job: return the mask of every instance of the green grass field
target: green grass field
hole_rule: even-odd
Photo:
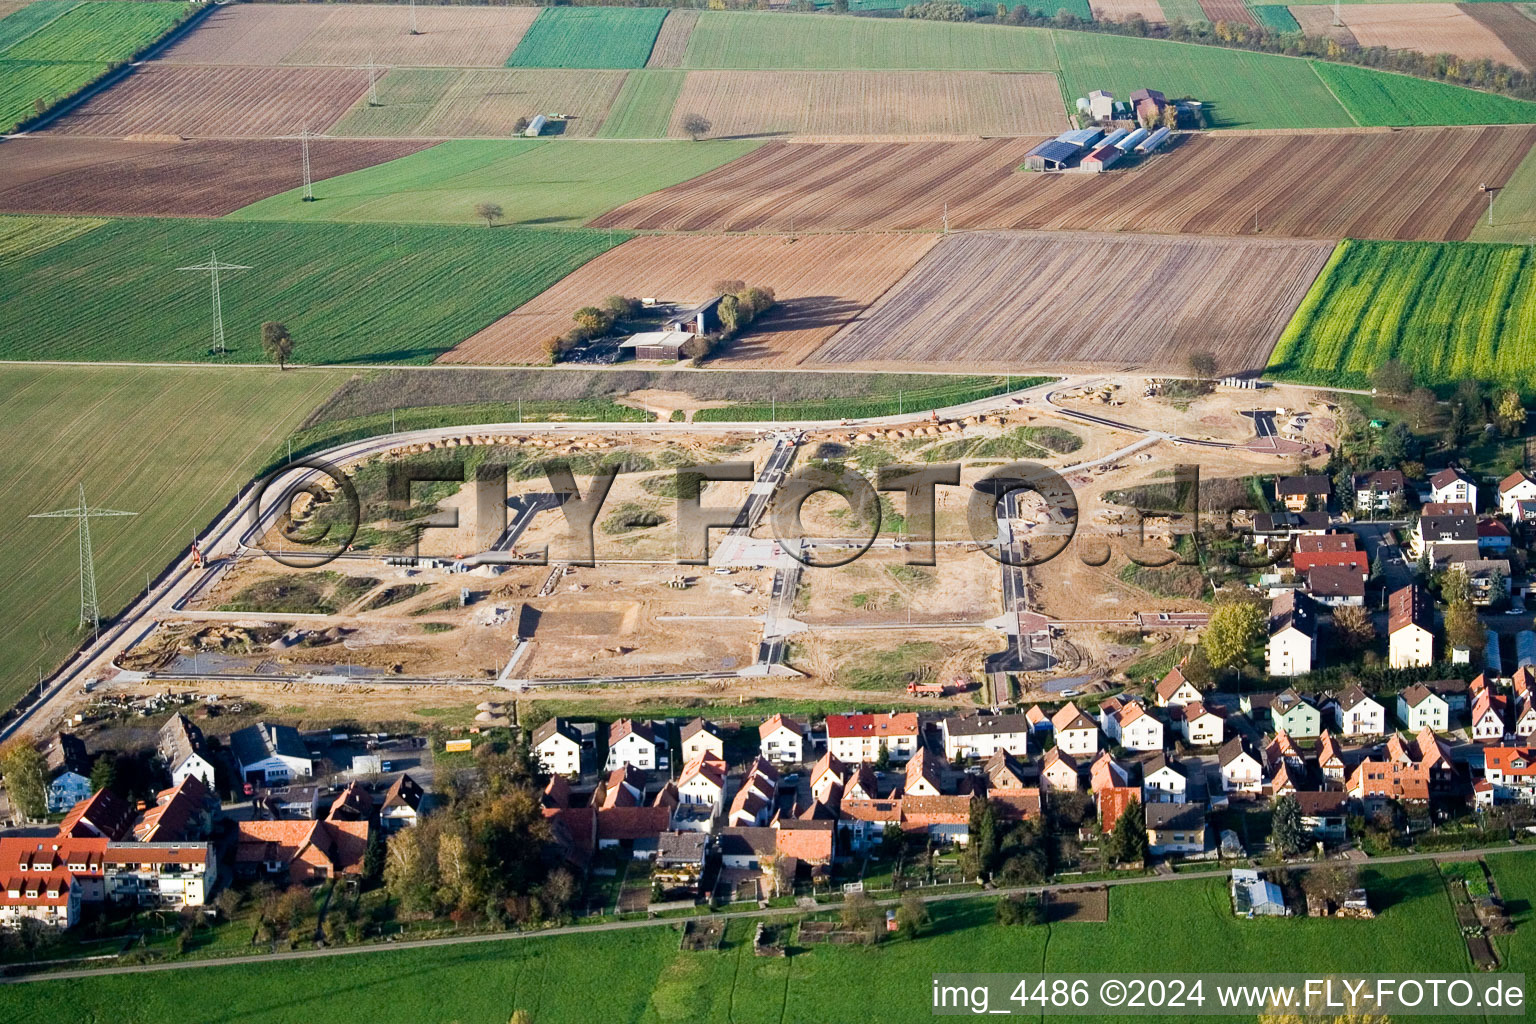
[[[1061,64],[1069,110],[1073,100],[1101,87],[1123,97],[1141,86],[1161,90],[1171,99],[1188,97],[1206,102],[1211,126],[1225,128],[1307,128],[1348,127],[1354,124],[1346,111],[1330,93],[1306,61],[1279,56],[1174,42],[1098,34],[1055,31],[1054,36]]]
[[[1531,368],[1536,362],[1536,248],[1475,243],[1383,242],[1350,240],[1340,243],[1282,335],[1269,359],[1269,375],[1307,383],[1356,387],[1368,386],[1370,370],[1393,357],[1411,366],[1419,383],[1444,389],[1463,378],[1502,382],[1533,392]]]
[[[1473,241],[1503,241],[1536,244],[1536,148],[1532,149],[1495,196],[1493,223],[1490,227],[1487,216],[1480,217],[1470,236]]]
[[[1514,934],[1496,938],[1498,949],[1509,970],[1529,973],[1536,969],[1536,857],[1522,853],[1492,854],[1484,859],[1492,872],[1499,894],[1516,928]]]
[[[223,262],[250,265],[252,270],[224,274],[221,284],[230,362],[262,362],[258,328],[266,320],[283,320],[295,336],[297,363],[425,362],[527,300],[592,257],[629,237],[624,233],[379,225],[261,223],[182,220],[119,220],[10,265],[5,282],[7,316],[0,328],[0,359],[207,361],[211,342],[209,276],[175,268],[205,262],[214,248]]]
[[[1196,0],[1159,0],[1159,6],[1168,20],[1181,20],[1189,24],[1193,24],[1197,22],[1208,22],[1209,18]]]
[[[1068,973],[1084,969],[1159,972],[1176,963],[1181,970],[1270,972],[1278,962],[1293,970],[1463,973],[1470,968],[1442,885],[1433,865],[1401,865],[1364,871],[1380,915],[1373,921],[1302,919],[1239,920],[1232,914],[1223,879],[1159,883],[1112,890],[1109,922],[1004,927],[993,923],[993,904],[985,898],[932,905],[932,930],[917,940],[892,939],[873,948],[819,945],[780,960],[753,956],[751,922],[732,923],[723,950],[684,954],[671,927],[449,947],[277,964],[210,968],[194,972],[128,975],[0,987],[0,1015],[19,1024],[73,1020],[169,1023],[207,1020],[206,999],[218,998],[227,1019],[252,1024],[308,1019],[321,1005],[330,1024],[376,1021],[380,1004],[391,1007],[386,1020],[502,1024],[517,1008],[529,1011],[535,1022],[737,1022],[741,1024],[881,1024],[932,1020],[928,977],[936,972]],[[605,965],[598,988],[578,965],[600,961]],[[334,999],[344,986],[370,993],[370,1000]]]
[[[623,139],[665,138],[671,114],[684,81],[684,72],[676,70],[644,69],[633,71],[627,76],[611,110],[598,133],[599,137]]]
[[[1261,26],[1280,32],[1299,32],[1301,27],[1287,5],[1273,4],[1263,4],[1249,7]]]
[[[107,65],[86,63],[60,63],[0,60],[0,131],[9,131],[37,114],[35,103],[40,99],[49,105],[72,94],[107,72]]]
[[[508,66],[566,68],[639,68],[645,65],[667,12],[666,8],[620,8],[552,7],[542,10],[509,59]]]
[[[455,140],[393,161],[314,184],[315,202],[304,203],[299,189],[263,200],[230,215],[228,219],[473,224],[484,226],[473,211],[477,202],[493,202],[503,206],[505,226],[574,227],[635,198],[701,174],[752,150],[758,142],[620,142],[530,140]]]
[[[1380,72],[1317,60],[1314,64],[1318,74],[1361,125],[1376,126],[1536,123],[1536,103],[1403,75]]]
[[[0,268],[6,268],[104,225],[106,220],[95,218],[75,218],[53,217],[46,218],[0,217]]]
[[[79,4],[82,0],[32,0],[34,1],[0,20],[0,56],[7,49],[41,29]]]
[[[8,443],[0,447],[0,508],[7,510],[7,542],[0,546],[0,571],[8,582],[0,594],[0,706],[8,706],[37,681],[38,668],[50,672],[78,643],[79,588],[76,531],[73,521],[27,519],[28,514],[77,505],[77,485],[83,481],[91,505],[139,513],[133,518],[98,519],[91,523],[102,612],[114,613],[145,586],[145,572],[159,574],[268,459],[284,435],[345,378],[342,372],[225,369],[32,367],[0,365],[0,419]]]
[[[443,98],[450,86],[465,75],[461,69],[429,68],[394,68],[376,82],[380,105],[375,108],[361,102],[345,114],[329,132],[336,136],[402,136],[412,134]]]
[[[69,62],[105,62],[127,60],[171,29],[194,5],[176,0],[142,0],[126,3],[115,0],[95,0],[79,4],[5,51],[6,59]]]
[[[690,36],[683,63],[684,68],[793,69],[940,69],[1054,70],[1057,66],[1048,31],[1038,29],[907,20],[706,11]]]

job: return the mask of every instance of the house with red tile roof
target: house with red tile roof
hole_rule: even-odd
[[[1483,780],[1491,786],[1491,802],[1505,803],[1516,802],[1536,805],[1536,747],[1490,746],[1483,750],[1484,762]]]
[[[132,807],[105,787],[74,806],[66,815],[60,824],[57,834],[61,837],[80,838],[98,837],[116,841],[131,835],[135,815]]]
[[[216,801],[197,775],[187,774],[179,785],[161,791],[157,794],[155,805],[147,809],[133,827],[133,838],[139,842],[176,842],[201,839],[209,834]]]
[[[1507,732],[1507,702],[1505,697],[1485,688],[1474,699],[1471,712],[1471,732],[1474,742],[1500,743]]]
[[[1092,755],[1097,752],[1099,727],[1073,703],[1069,702],[1057,711],[1051,719],[1056,741],[1056,750],[1075,757]]]
[[[680,803],[717,809],[723,806],[727,770],[725,762],[707,751],[688,763],[676,781],[676,787]]]
[[[651,722],[626,718],[615,721],[609,728],[606,767],[609,772],[625,767],[631,767],[644,771],[656,770],[662,766],[666,747],[664,736]]]
[[[784,818],[775,818],[771,825],[775,832],[775,844],[776,854],[781,857],[792,857],[807,864],[818,865],[830,864],[835,854],[836,836],[836,824],[834,820]]]
[[[283,876],[289,884],[303,884],[361,873],[369,837],[369,824],[365,821],[297,820],[237,821],[234,867],[238,874]]]
[[[776,714],[759,725],[760,749],[761,756],[776,763],[785,764],[802,763],[807,752],[809,731],[805,723]]]
[[[937,796],[943,793],[942,765],[937,763],[935,757],[929,754],[926,747],[920,747],[906,763],[903,796]]]
[[[1041,776],[1048,790],[1061,792],[1076,791],[1081,787],[1079,768],[1075,759],[1061,751],[1058,746],[1046,751],[1041,763]]]
[[[920,726],[917,714],[889,712],[883,715],[867,714],[828,714],[825,723],[828,751],[847,764],[877,761],[883,749],[893,762],[905,762],[917,750]]]
[[[1158,706],[1166,707],[1187,704],[1202,700],[1202,694],[1185,676],[1180,666],[1176,666],[1160,680],[1155,689],[1155,701]]]

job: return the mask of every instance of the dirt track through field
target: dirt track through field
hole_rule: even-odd
[[[161,134],[201,137],[251,137],[296,134],[304,124],[313,132],[326,131],[368,88],[363,72],[334,68],[197,67],[150,63],[138,68],[122,82],[90,99],[86,104],[50,127],[52,133],[122,138],[134,134]]]
[[[69,214],[88,213],[122,216],[221,216],[254,202],[302,184],[301,150],[298,141],[256,140],[205,140],[181,142],[136,142],[39,135],[10,140],[0,150],[0,212]],[[310,143],[312,175],[316,181],[404,156],[428,146],[423,140],[315,140]]]
[[[681,66],[688,40],[698,22],[701,11],[689,9],[674,9],[668,13],[656,38],[646,66],[653,68],[675,68]]]
[[[1222,373],[1263,368],[1273,344],[1333,248],[1331,243],[1119,235],[996,232],[949,236],[853,325],[838,334],[805,362],[884,370],[898,366],[1022,372],[1064,367],[1169,368],[1181,367],[1189,353],[1203,349],[1214,353]]]
[[[951,227],[1116,230],[1223,235],[1258,234],[1286,237],[1453,240],[1466,238],[1482,207],[1478,187],[1483,180],[1504,180],[1536,142],[1536,127],[1515,126],[1305,134],[1198,135],[1138,166],[1101,174],[1037,174],[1015,170],[1035,140],[1001,140],[923,144],[840,144],[772,143],[700,177],[633,201],[595,220],[593,225],[658,230],[785,230],[790,227],[827,230],[938,229],[947,203]]]
[[[1536,70],[1536,19],[1523,14],[1511,4],[1501,3],[1470,3],[1457,5],[1461,10],[1495,34],[1527,70]]]
[[[437,361],[445,363],[530,363],[544,360],[544,340],[570,328],[574,311],[613,295],[654,297],[671,302],[703,301],[716,280],[734,279],[775,289],[779,305],[732,344],[722,360],[733,365],[790,365],[799,361],[876,299],[934,244],[936,236],[908,234],[813,235],[793,241],[781,236],[649,236],[635,238],[593,260],[528,303],[450,350]]]
[[[977,72],[690,71],[675,104],[669,135],[683,137],[682,119],[697,112],[711,122],[713,136],[808,135],[937,135],[970,136],[1054,133],[1068,128],[1059,88],[1053,75]]]

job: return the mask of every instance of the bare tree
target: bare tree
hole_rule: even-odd
[[[269,358],[278,362],[281,370],[286,370],[286,363],[292,354],[294,345],[290,332],[282,322],[269,321],[262,324],[262,345]]]
[[[684,116],[681,123],[682,128],[694,141],[698,141],[710,132],[712,125],[710,121],[697,112],[693,112]]]
[[[488,228],[492,226],[494,221],[502,219],[504,215],[503,208],[498,204],[491,202],[483,202],[475,204],[474,211],[476,216],[484,220]]]

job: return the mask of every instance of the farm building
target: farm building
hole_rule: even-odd
[[[1138,128],[1112,143],[1123,152],[1131,152],[1139,145],[1149,137],[1151,133],[1146,128]]]
[[[1104,144],[1082,159],[1080,166],[1085,170],[1101,173],[1106,170],[1121,158],[1124,154],[1122,150],[1111,144]]]
[[[668,332],[685,332],[698,335],[707,334],[718,327],[718,323],[712,323],[723,296],[716,296],[698,305],[678,311],[665,321],[664,330]]]
[[[1096,127],[1065,132],[1053,139],[1039,144],[1025,156],[1023,164],[1027,169],[1040,171],[1060,170],[1066,167],[1070,161],[1094,144],[1104,133]]]
[[[536,137],[541,134],[548,123],[548,118],[543,114],[537,114],[529,121],[528,125],[523,134],[528,137]]]
[[[1140,89],[1133,92],[1130,97],[1130,102],[1135,112],[1138,121],[1144,125],[1154,124],[1158,123],[1167,104],[1166,96],[1158,90]]]
[[[1153,131],[1141,142],[1136,147],[1136,152],[1142,154],[1149,154],[1155,152],[1166,144],[1171,135],[1171,130],[1166,127],[1160,127]]]
[[[1103,90],[1096,90],[1089,93],[1088,97],[1090,114],[1094,120],[1103,121],[1111,120],[1114,115],[1115,104],[1113,94]]]
[[[635,359],[656,360],[676,360],[680,358],[682,346],[695,336],[690,332],[674,330],[637,333],[619,345],[621,352],[630,352]]]

